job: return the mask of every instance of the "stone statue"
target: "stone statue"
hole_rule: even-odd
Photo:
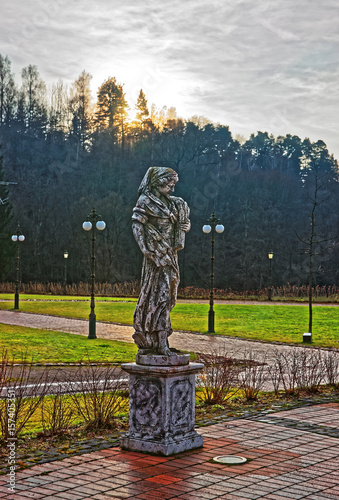
[[[169,347],[168,338],[172,331],[170,313],[176,302],[179,279],[179,272],[177,251],[184,248],[185,238],[185,233],[190,231],[189,208],[186,202],[181,198],[170,195],[179,179],[177,173],[169,167],[151,167],[147,171],[139,187],[137,204],[133,210],[132,225],[134,236],[144,256],[141,280],[141,290],[134,314],[134,327],[135,331],[133,338],[139,349],[139,354],[156,354],[166,356],[176,355]]]

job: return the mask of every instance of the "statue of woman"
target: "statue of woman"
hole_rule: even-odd
[[[166,167],[150,167],[140,185],[138,193],[139,197],[136,206],[133,210],[132,225],[134,236],[144,256],[141,280],[141,290],[134,314],[134,326],[135,332],[133,336],[135,342],[139,348],[139,353],[146,354],[174,355],[169,348],[168,337],[173,332],[169,314],[176,302],[179,279],[179,272],[177,251],[184,248],[185,233],[190,230],[189,209],[187,204],[182,198],[170,196],[178,180],[178,174],[173,170]]]

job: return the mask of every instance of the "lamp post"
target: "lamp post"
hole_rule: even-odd
[[[20,227],[18,226],[15,234],[11,237],[12,241],[17,243],[16,267],[16,276],[15,291],[14,306],[14,310],[18,310],[19,308],[19,295],[20,273],[20,248],[19,243],[24,241],[25,240],[25,236],[21,234]]]
[[[93,208],[87,219],[82,226],[85,231],[90,231],[95,223],[92,233],[91,256],[91,300],[90,304],[89,325],[89,332],[88,339],[96,339],[96,323],[94,290],[95,288],[95,259],[96,261],[95,252],[95,227],[100,231],[104,230],[106,226],[105,222],[101,220],[101,216],[97,214],[96,210]]]
[[[216,217],[214,211],[210,218],[207,222],[202,228],[203,232],[207,234],[211,232],[211,263],[210,286],[210,307],[208,317],[208,333],[215,333],[214,326],[214,317],[215,315],[213,307],[214,305],[214,252],[215,236],[215,232],[220,234],[224,231],[224,227]]]
[[[65,250],[63,256],[64,254],[64,293],[66,293],[67,277],[67,267],[68,257],[69,255],[67,250]]]
[[[271,301],[272,299],[272,265],[273,257],[274,255],[272,250],[268,252],[269,264],[269,281],[268,296],[268,300]]]

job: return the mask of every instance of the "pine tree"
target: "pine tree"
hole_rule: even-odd
[[[40,77],[39,72],[37,67],[33,65],[30,65],[22,70],[22,83],[21,98],[23,101],[23,106],[25,114],[25,118],[26,126],[29,132],[36,136],[45,136],[47,129],[47,116],[46,93],[46,86],[44,82]]]
[[[98,91],[95,118],[97,129],[100,131],[107,129],[116,141],[123,143],[126,132],[126,128],[127,112],[128,106],[123,89],[123,86],[117,83],[115,78],[109,77],[101,86]]]
[[[148,108],[148,104],[144,93],[142,89],[141,89],[139,93],[139,94],[135,108],[136,110],[136,119],[142,124],[149,118],[150,114]]]
[[[75,138],[78,144],[85,150],[88,143],[92,126],[92,107],[91,98],[90,83],[92,76],[84,70],[73,84],[71,90],[71,94],[69,104],[71,115],[72,126],[71,127],[71,136]]]

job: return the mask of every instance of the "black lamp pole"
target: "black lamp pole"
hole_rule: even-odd
[[[83,229],[87,231],[91,230],[93,225],[96,224],[93,228],[92,234],[91,249],[91,298],[90,303],[89,326],[89,332],[88,339],[96,339],[96,325],[95,302],[95,266],[96,262],[95,251],[95,242],[96,238],[95,233],[95,226],[99,231],[105,229],[106,225],[105,223],[97,213],[94,207],[91,212],[87,218],[87,221],[83,223]]]
[[[203,232],[207,234],[211,232],[211,262],[210,285],[210,302],[209,300],[210,307],[208,315],[208,333],[215,333],[215,323],[214,300],[214,262],[215,258],[214,256],[215,236],[215,232],[221,233],[224,231],[224,227],[216,217],[214,211],[211,216],[208,220],[206,225],[203,226]]]
[[[68,255],[69,257],[68,251],[64,251],[64,293],[66,293],[67,279],[67,269]]]
[[[272,285],[272,265],[273,257],[274,255],[272,250],[268,252],[269,264],[269,283],[268,296],[268,300],[271,301],[272,299],[272,292],[273,294]]]
[[[17,228],[16,233],[11,237],[12,241],[17,243],[16,264],[16,278],[15,287],[14,306],[14,310],[19,310],[19,296],[20,274],[20,247],[19,243],[24,241],[25,240],[25,236],[21,234],[20,228],[18,224]]]

